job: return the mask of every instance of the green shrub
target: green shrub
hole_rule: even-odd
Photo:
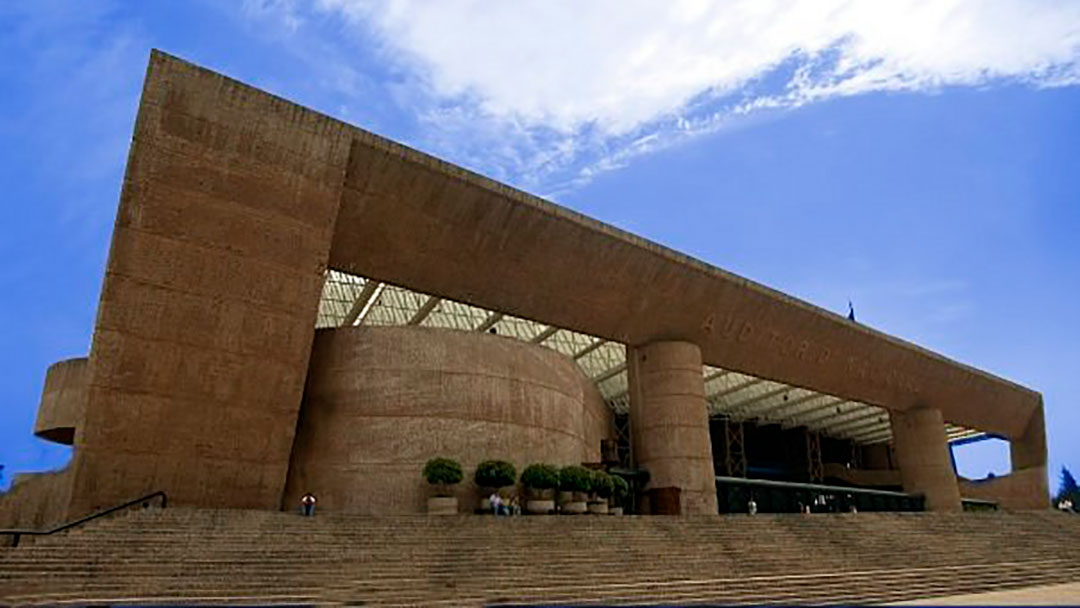
[[[613,486],[612,493],[617,502],[622,502],[629,496],[630,490],[629,483],[623,478],[617,475],[611,475],[611,481]]]
[[[517,473],[513,464],[507,461],[495,460],[489,460],[480,463],[477,467],[474,476],[474,480],[477,486],[484,488],[500,488],[513,485],[517,478]]]
[[[526,467],[522,473],[520,480],[526,487],[538,490],[554,489],[559,486],[559,469],[551,464],[535,463]]]
[[[571,465],[562,468],[559,472],[559,489],[563,491],[582,492],[587,492],[591,491],[592,485],[592,475],[590,471],[583,467],[575,465]]]
[[[601,498],[609,498],[613,491],[613,485],[612,476],[605,472],[600,470],[592,471],[592,492],[594,492]]]
[[[423,470],[423,476],[430,485],[452,485],[461,482],[464,477],[463,471],[461,465],[455,460],[448,458],[437,457],[429,460],[426,464]]]

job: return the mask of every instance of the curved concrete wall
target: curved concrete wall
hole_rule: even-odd
[[[565,464],[599,460],[599,439],[610,436],[611,416],[593,385],[570,360],[552,350],[508,338],[483,333],[414,327],[361,327],[317,331],[284,500],[286,508],[294,508],[303,492],[314,492],[321,508],[333,511],[370,514],[425,511],[428,489],[420,474],[424,463],[434,455],[459,459],[466,471],[466,481],[458,488],[462,510],[473,509],[477,496],[470,477],[478,461],[495,458],[513,461],[519,468],[536,461]]]
[[[87,396],[87,357],[59,361],[50,366],[46,374],[45,382],[34,430],[36,436],[54,442],[69,445],[73,444],[75,429],[81,425],[84,416]]]

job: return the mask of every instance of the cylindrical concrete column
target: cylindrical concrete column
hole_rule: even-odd
[[[956,476],[953,470],[941,410],[926,407],[902,412],[890,411],[890,421],[897,461],[900,471],[902,484],[905,492],[923,494],[926,499],[927,509],[933,511],[961,511],[961,500]]]
[[[671,341],[654,343],[629,349],[628,356],[631,408],[630,412],[633,449],[637,466],[648,470],[650,474],[649,487],[679,487],[681,491],[681,512],[685,514],[717,514],[717,509],[714,472],[704,390],[700,347],[692,343]]]

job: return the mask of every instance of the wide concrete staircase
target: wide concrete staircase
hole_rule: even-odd
[[[743,603],[876,603],[1079,580],[1080,564],[1070,554],[1080,542],[1080,517],[1054,513],[773,515],[684,518],[670,517],[555,516],[496,519],[476,516],[437,518],[414,516],[370,518],[320,515],[314,518],[271,512],[170,509],[133,512],[96,521],[62,535],[39,538],[15,548],[0,548],[0,604],[10,604],[285,603],[349,604],[379,606],[518,604]]]

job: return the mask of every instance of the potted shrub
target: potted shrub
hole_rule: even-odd
[[[525,468],[521,475],[521,481],[526,489],[526,509],[528,513],[537,514],[553,513],[555,509],[554,492],[559,485],[559,469],[552,465],[540,463],[534,463]]]
[[[612,489],[612,502],[613,506],[610,510],[613,515],[622,515],[625,503],[630,493],[630,485],[625,479],[617,475],[611,475]]]
[[[433,490],[433,495],[428,498],[428,513],[432,515],[453,515],[458,513],[458,501],[453,490],[453,486],[460,482],[464,477],[462,469],[458,462],[449,458],[436,457],[429,460],[423,470],[423,475]]]
[[[588,469],[575,465],[571,465],[562,468],[559,472],[560,508],[563,513],[585,513],[587,509],[587,493],[592,489],[592,474]]]
[[[490,494],[505,487],[514,485],[517,478],[517,473],[513,463],[501,460],[487,460],[478,464],[474,474],[474,482],[481,492],[481,509],[487,511],[491,509],[489,498]]]
[[[611,475],[601,470],[596,470],[592,472],[591,488],[594,498],[589,501],[588,508],[589,512],[595,514],[608,514],[608,500],[611,496],[613,489],[613,483]]]

